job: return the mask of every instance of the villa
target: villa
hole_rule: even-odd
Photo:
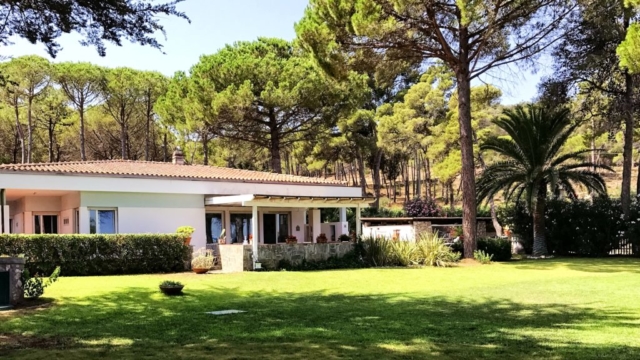
[[[332,179],[318,178],[198,165],[185,165],[182,152],[177,148],[170,163],[120,160],[0,165],[0,232],[29,234],[160,233],[174,233],[179,226],[191,226],[195,228],[191,242],[195,249],[217,243],[223,235],[227,244],[251,244],[255,253],[259,244],[285,244],[287,237],[296,236],[298,243],[314,243],[322,232],[331,241],[349,233],[346,211],[347,207],[357,208],[366,207],[372,200],[361,196],[361,189]],[[340,222],[321,223],[320,208],[340,208]],[[360,219],[357,215],[355,231],[360,232]]]

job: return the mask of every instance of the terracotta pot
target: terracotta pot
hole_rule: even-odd
[[[197,274],[203,274],[209,271],[211,269],[207,268],[193,268],[192,271]]]
[[[185,286],[178,286],[180,287],[174,286],[170,286],[166,287],[162,286],[159,286],[160,289],[164,294],[169,295],[176,295],[181,294],[184,287]]]
[[[188,246],[189,244],[190,246],[190,242],[192,238],[191,236],[184,238],[184,244]]]

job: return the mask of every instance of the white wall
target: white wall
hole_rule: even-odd
[[[384,237],[392,238],[395,230],[400,230],[400,240],[411,240],[415,239],[413,226],[409,224],[401,225],[380,225],[368,226],[363,223],[363,231],[362,235],[366,237],[370,236],[375,237],[379,236]]]
[[[173,194],[162,194],[110,192],[82,192],[80,196],[80,233],[89,233],[89,208],[117,208],[117,228],[119,233],[174,233],[179,226],[191,226],[195,228],[191,243],[197,248],[206,246],[205,212],[203,195]]]
[[[322,223],[321,225],[322,233],[326,233],[325,234],[330,241],[331,239],[331,226],[335,226],[335,241],[338,241],[340,236],[344,234],[348,235],[348,222],[331,222],[327,223]]]

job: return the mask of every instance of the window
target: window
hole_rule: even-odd
[[[117,233],[116,222],[116,209],[89,209],[90,234],[113,234]]]
[[[221,234],[224,227],[223,216],[219,213],[206,213],[206,222],[207,226],[206,231],[207,239],[207,243],[218,243]]]
[[[252,214],[230,214],[230,243],[242,243],[246,240],[248,241],[252,236]]]
[[[79,209],[75,209],[74,214],[74,233],[79,234],[80,232],[80,214]]]
[[[34,234],[58,234],[58,215],[34,215]]]

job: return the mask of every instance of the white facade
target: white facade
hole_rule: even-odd
[[[97,232],[90,226],[90,215],[100,211],[115,214],[115,232],[120,233],[174,233],[179,226],[191,226],[196,229],[192,237],[192,244],[196,248],[203,247],[207,244],[206,213],[220,213],[226,230],[231,228],[230,219],[233,214],[243,214],[252,215],[255,207],[258,220],[258,243],[263,243],[266,234],[262,220],[265,214],[286,214],[288,218],[288,234],[296,237],[300,243],[308,239],[313,241],[323,231],[330,237],[330,230],[335,226],[336,240],[342,233],[349,233],[346,218],[337,223],[320,224],[320,207],[345,207],[338,202],[333,206],[311,201],[294,203],[287,200],[250,204],[230,204],[214,206],[205,206],[205,198],[213,196],[225,196],[245,194],[257,194],[284,197],[331,197],[360,198],[360,188],[335,185],[318,185],[229,181],[184,180],[127,176],[99,176],[17,172],[0,174],[0,189],[5,189],[7,195],[6,220],[13,233],[28,233],[42,232],[46,225],[51,230],[51,221],[56,221],[56,231],[61,234]]]

